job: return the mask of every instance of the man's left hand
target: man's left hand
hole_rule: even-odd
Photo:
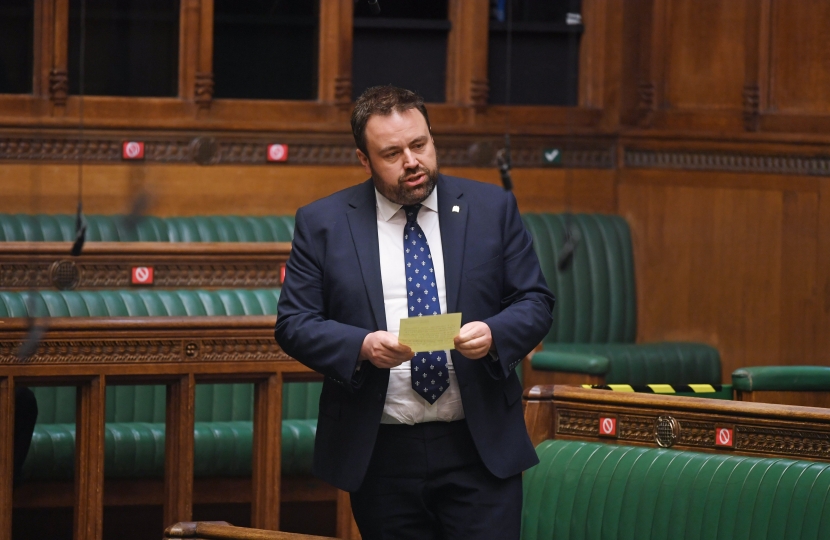
[[[454,339],[455,348],[464,356],[471,359],[479,359],[487,355],[491,348],[493,343],[491,332],[489,327],[485,322],[475,321],[466,324],[461,328],[458,335]]]

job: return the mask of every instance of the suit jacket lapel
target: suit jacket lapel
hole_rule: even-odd
[[[438,197],[439,219],[444,260],[445,281],[447,300],[447,312],[452,313],[457,311],[462,271],[468,211],[468,207],[462,198],[463,192],[453,183],[441,175],[438,182]]]
[[[364,183],[349,203],[351,209],[346,212],[354,245],[357,253],[361,274],[366,288],[370,306],[378,329],[387,330],[383,294],[378,242],[376,198],[373,184],[370,180]]]

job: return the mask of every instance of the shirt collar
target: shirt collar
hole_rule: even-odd
[[[383,195],[375,188],[376,200],[376,204],[380,214],[380,217],[385,221],[389,221],[402,207],[402,205],[392,202]],[[438,212],[437,195],[437,186],[425,200],[421,202],[422,206],[434,212]]]

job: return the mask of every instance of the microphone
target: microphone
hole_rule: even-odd
[[[20,361],[27,360],[36,353],[43,338],[46,332],[46,325],[37,321],[37,304],[35,300],[35,296],[36,292],[30,291],[26,297],[25,303],[27,312],[28,326],[28,330],[25,339],[17,351],[17,356]]]
[[[144,218],[148,207],[150,203],[150,196],[145,192],[140,192],[133,200],[129,214],[123,217],[122,222],[125,229],[130,232],[133,232]]]
[[[83,216],[82,209],[82,203],[79,201],[77,209],[76,220],[76,236],[71,251],[71,255],[76,257],[80,255],[85,242],[85,235],[87,227],[87,223]]]
[[[378,15],[382,12],[381,11],[379,4],[379,0],[368,0],[368,3],[373,15]]]
[[[512,191],[513,185],[511,174],[511,161],[509,148],[507,147],[497,151],[496,158],[503,186],[506,191]]]
[[[566,271],[571,265],[576,247],[581,237],[579,230],[569,226],[566,233],[566,239],[556,265],[560,271]]]

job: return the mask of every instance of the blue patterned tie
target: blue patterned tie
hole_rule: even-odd
[[[403,206],[407,219],[404,231],[404,255],[405,259],[409,317],[440,314],[441,311],[433,263],[429,246],[425,235],[417,222],[417,216],[422,204]],[[447,366],[447,359],[444,351],[437,352],[422,352],[415,355],[411,361],[411,372],[412,388],[432,405],[449,386],[450,381]]]

